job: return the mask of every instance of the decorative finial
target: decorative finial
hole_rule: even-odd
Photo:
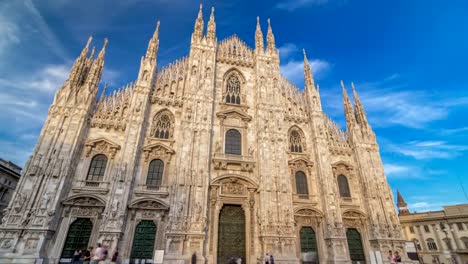
[[[260,18],[261,17],[257,16],[257,23],[259,26],[260,22]]]
[[[213,14],[215,10],[214,6],[212,6],[211,9],[211,13]]]
[[[94,36],[90,35],[87,42],[86,47],[87,48],[89,48],[90,43],[92,42],[93,37]]]
[[[270,18],[267,19],[268,25],[269,27],[270,25]]]
[[[355,89],[354,82],[351,82],[351,86],[354,93],[355,91]]]
[[[303,50],[302,48],[304,58],[307,58],[306,51],[304,47]]]

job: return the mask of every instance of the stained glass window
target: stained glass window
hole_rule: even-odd
[[[348,181],[346,176],[342,175],[339,175],[337,179],[338,181],[339,192],[341,197],[351,197]]]
[[[352,263],[365,263],[365,258],[361,237],[359,231],[354,228],[349,228],[351,229],[347,229],[346,234],[350,256],[350,258]]]
[[[308,194],[307,179],[305,173],[301,171],[297,171],[295,175],[296,187],[296,191],[300,198],[301,196],[307,198]]]

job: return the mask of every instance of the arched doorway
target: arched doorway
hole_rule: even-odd
[[[245,252],[246,248],[245,227],[245,217],[243,209],[240,205],[224,205],[220,212],[219,218],[218,239],[217,263],[229,263],[234,258],[242,258],[242,263],[246,263]]]
[[[352,263],[365,263],[365,258],[363,246],[361,236],[358,230],[354,228],[351,228],[347,229],[346,234],[348,246],[350,257]]]
[[[133,241],[132,250],[130,256],[130,261],[132,264],[136,260],[148,260],[153,259],[153,255],[155,242],[156,230],[156,226],[153,221],[149,220],[142,220],[136,227]]]
[[[70,226],[68,232],[64,245],[62,253],[61,258],[72,258],[75,250],[79,249],[83,250],[87,249],[93,226],[92,221],[88,218],[77,218]]]
[[[318,256],[317,243],[315,231],[310,227],[302,227],[300,231],[300,239],[301,251],[302,263],[307,264],[314,264],[319,263]]]

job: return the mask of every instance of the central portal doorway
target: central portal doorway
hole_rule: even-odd
[[[217,263],[221,264],[232,263],[232,261],[238,258],[242,258],[242,263],[246,263],[245,252],[246,248],[245,233],[245,217],[243,209],[240,205],[224,205],[221,210],[219,216],[218,239]]]

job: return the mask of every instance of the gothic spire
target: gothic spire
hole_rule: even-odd
[[[315,84],[313,75],[306,53],[305,49],[303,49],[304,65],[304,73],[305,85],[306,89],[310,89],[315,88]]]
[[[275,39],[272,30],[270,20],[268,17],[268,23],[267,40],[267,51],[271,53],[275,53],[276,52]]]
[[[211,10],[210,18],[208,23],[207,32],[207,38],[208,42],[215,42],[216,38],[216,25],[214,15],[214,7],[212,7]]]
[[[260,24],[260,19],[257,15],[257,22],[255,36],[255,50],[257,54],[265,52],[264,51],[264,42],[263,35]]]
[[[147,50],[146,57],[145,58],[150,60],[151,61],[155,61],[159,46],[159,33],[160,21],[157,21],[156,28],[154,33],[152,37],[149,42]]]
[[[359,98],[354,86],[354,85],[353,81],[351,84],[353,92],[354,104],[355,108],[355,112],[356,120],[358,124],[367,126],[368,124],[366,114],[364,110],[363,106]]]
[[[344,85],[343,81],[341,79],[340,83],[342,88],[343,97],[344,109],[346,120],[346,124],[347,132],[349,132],[351,128],[355,123],[356,122],[355,117],[354,109],[353,108]]]
[[[402,196],[399,191],[398,189],[397,192],[397,206],[399,211],[399,215],[405,215],[410,214],[410,213],[408,209],[407,204],[404,200]]]
[[[87,56],[89,49],[89,47],[92,41],[93,37],[89,36],[88,40],[85,46],[75,61],[70,72],[70,74],[67,82],[72,85],[78,84],[83,78],[83,76],[82,76],[87,65]]]
[[[202,8],[202,4],[200,4],[200,8],[198,14],[195,24],[194,29],[194,31],[192,35],[192,41],[201,41],[201,40],[203,37],[203,32],[204,26]]]
[[[102,48],[98,55],[98,60],[103,60],[105,55],[106,49],[108,43],[108,39],[106,38],[105,37],[103,46]]]

